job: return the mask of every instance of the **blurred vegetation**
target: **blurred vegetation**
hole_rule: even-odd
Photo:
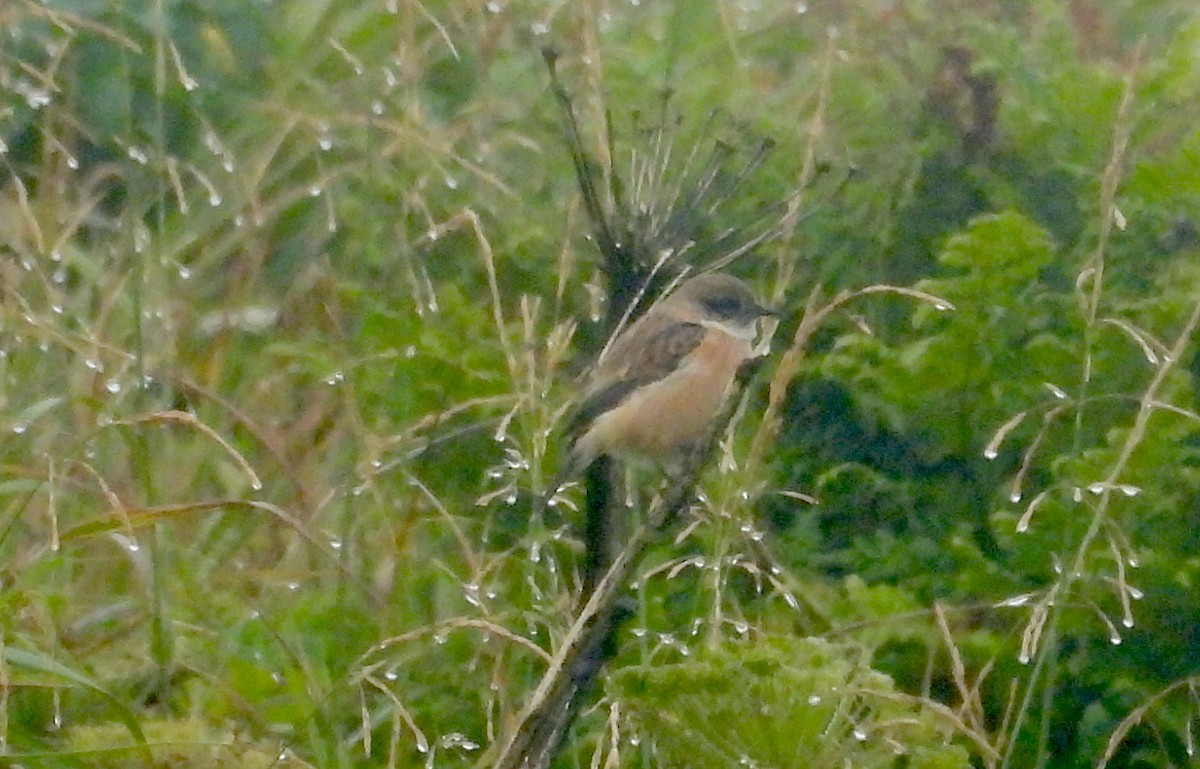
[[[577,493],[532,520],[528,501],[556,471],[557,432],[604,297],[540,48],[554,44],[594,154],[605,157],[604,114],[611,114],[615,168],[628,168],[668,98],[676,163],[704,142],[773,140],[775,149],[742,190],[744,210],[787,198],[796,204],[782,235],[730,266],[786,310],[773,347],[784,351],[804,308],[846,291],[890,284],[940,298],[927,303],[869,289],[827,316],[787,390],[780,438],[759,461],[742,461],[766,399],[764,382],[750,384],[729,451],[682,532],[655,545],[632,589],[637,608],[558,765],[817,766],[1154,767],[1192,764],[1200,701],[1200,446],[1195,329],[1200,306],[1200,16],[1191,0],[851,0],[836,3],[431,1],[12,0],[0,6],[0,727],[0,761],[30,766],[463,766],[487,763],[569,626],[578,592]]]

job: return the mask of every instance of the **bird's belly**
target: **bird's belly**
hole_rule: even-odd
[[[694,357],[680,370],[635,392],[625,401],[597,421],[596,427],[603,435],[600,442],[609,452],[618,455],[665,459],[707,437],[713,420],[728,394],[740,364],[749,356],[749,344],[725,335],[702,342]]]

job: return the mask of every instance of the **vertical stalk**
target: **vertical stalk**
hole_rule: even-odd
[[[163,699],[170,681],[173,656],[173,640],[169,618],[169,603],[166,589],[167,557],[167,543],[161,525],[156,523],[151,530],[148,545],[150,584],[150,644],[152,657],[157,669],[156,693]],[[134,279],[132,285],[136,382],[135,393],[135,408],[141,410],[149,405],[144,319],[146,314],[147,260],[157,253],[165,227],[165,184],[160,174],[154,174],[152,202],[155,213],[155,231],[150,243],[141,249],[134,248]],[[166,34],[165,11],[162,0],[155,0],[153,9],[155,28],[154,62],[155,80],[154,118],[151,124],[155,152],[153,156],[154,170],[165,168],[167,152],[165,133],[164,99],[166,87]],[[155,488],[151,464],[152,454],[147,433],[139,428],[132,437],[134,465],[146,504],[155,505]],[[126,222],[135,240],[138,220]],[[127,216],[133,216],[132,209],[128,209]]]

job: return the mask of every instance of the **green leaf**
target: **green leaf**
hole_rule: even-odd
[[[135,741],[137,750],[143,757],[147,766],[153,766],[152,757],[145,736],[135,713],[119,699],[89,677],[39,652],[20,649],[5,645],[0,648],[0,658],[5,664],[28,671],[55,676],[68,682],[88,689],[100,695],[110,706],[117,719],[123,724]]]

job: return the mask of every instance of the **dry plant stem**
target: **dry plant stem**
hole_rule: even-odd
[[[831,79],[836,50],[837,32],[832,28],[827,32],[826,47],[822,58],[820,81],[817,93],[817,104],[809,123],[807,142],[796,195],[789,201],[784,223],[785,233],[783,241],[790,245],[794,243],[796,226],[800,219],[799,213],[803,204],[803,196],[813,179],[816,169],[816,146],[824,135],[826,126],[825,120],[831,87]],[[792,283],[800,255],[799,250],[793,247],[782,249],[771,301],[777,305],[785,298]]]
[[[1095,769],[1106,769],[1117,748],[1133,727],[1137,726],[1148,713],[1171,694],[1185,687],[1193,691],[1200,686],[1200,676],[1192,676],[1174,682],[1149,698],[1124,718],[1113,732],[1108,742],[1103,756]]]
[[[852,291],[844,289],[822,305],[821,285],[815,286],[809,296],[790,346],[781,358],[769,385],[768,403],[758,430],[753,438],[746,462],[747,477],[756,477],[756,470],[764,460],[767,448],[777,436],[782,423],[781,410],[789,385],[796,375],[804,358],[808,342],[817,329],[832,313],[858,298],[869,294],[890,293],[906,296],[929,303],[939,309],[949,310],[954,308],[948,301],[923,291],[904,287],[876,284]]]
[[[600,648],[611,631],[619,597],[638,558],[652,536],[672,523],[691,500],[694,488],[733,409],[736,399],[730,398],[704,451],[695,452],[688,460],[668,496],[648,512],[646,522],[635,529],[595,587],[561,643],[540,683],[519,716],[498,757],[490,765],[495,769],[545,769],[553,758],[574,715],[581,695],[598,673],[601,665]],[[477,766],[488,766],[487,758]]]
[[[952,677],[962,701],[956,720],[961,731],[969,736],[980,749],[979,755],[985,767],[991,769],[1000,758],[999,753],[989,742],[987,725],[979,695],[978,686],[972,688],[967,682],[965,665],[954,639],[942,605],[935,602],[934,613],[938,628],[941,633],[951,660]],[[934,707],[946,707],[937,702]],[[928,699],[921,702],[928,705]]]
[[[1163,385],[1168,374],[1186,350],[1200,321],[1200,302],[1196,303],[1182,331],[1156,371],[1154,376],[1140,400],[1134,423],[1107,477],[1102,482],[1103,486],[1091,523],[1080,544],[1071,568],[1063,576],[1063,581],[1069,585],[1083,569],[1088,550],[1107,519],[1107,513],[1112,494],[1133,453],[1144,438],[1149,420],[1156,409],[1156,397]]]
[[[1107,476],[1101,483],[1101,492],[1088,528],[1080,542],[1070,567],[1065,569],[1060,580],[1037,606],[1026,630],[1023,646],[1027,648],[1038,644],[1043,629],[1048,627],[1052,635],[1071,588],[1083,576],[1087,557],[1093,543],[1107,521],[1112,494],[1133,453],[1144,438],[1149,420],[1156,410],[1157,396],[1168,374],[1186,350],[1200,321],[1200,302],[1197,301],[1183,329],[1157,369],[1154,376],[1141,398],[1133,426]],[[1026,715],[1035,684],[1054,652],[1056,644],[1049,642],[1040,644],[1034,669],[1031,673],[1024,700],[1013,725],[1013,734],[1019,731]],[[1008,766],[1017,741],[1012,739],[1001,767]]]
[[[1095,249],[1077,278],[1077,287],[1082,291],[1084,285],[1090,281],[1090,285],[1082,297],[1085,326],[1084,331],[1084,366],[1079,396],[1080,403],[1086,401],[1093,371],[1092,351],[1097,324],[1097,315],[1102,295],[1106,252],[1116,217],[1116,191],[1122,175],[1122,170],[1132,128],[1131,114],[1137,76],[1143,57],[1145,45],[1144,40],[1138,46],[1125,76],[1123,93],[1116,117],[1114,136],[1109,158],[1101,178],[1099,234]],[[1084,415],[1082,408],[1076,411],[1076,442],[1081,435]]]
[[[1036,607],[1023,636],[1023,651],[1037,646],[1036,661],[1009,733],[1014,736],[1019,733],[1028,714],[1037,683],[1055,653],[1054,632],[1072,585],[1081,577],[1091,545],[1108,518],[1108,510],[1114,485],[1124,471],[1133,452],[1144,437],[1149,418],[1156,408],[1156,396],[1167,374],[1188,344],[1200,318],[1199,302],[1169,353],[1161,362],[1140,401],[1134,424],[1105,481],[1091,521],[1072,562],[1051,591]],[[1092,348],[1099,304],[1102,296],[1105,255],[1116,216],[1115,198],[1132,127],[1132,109],[1137,74],[1142,62],[1145,47],[1144,40],[1136,49],[1125,77],[1122,99],[1118,109],[1112,147],[1101,181],[1099,236],[1096,248],[1077,279],[1076,285],[1083,294],[1081,299],[1084,318],[1084,367],[1080,388],[1079,403],[1086,402],[1092,375]],[[1038,748],[1038,767],[1045,764],[1048,719],[1043,719]],[[1010,766],[1018,740],[1009,739],[1001,769]],[[1082,434],[1083,408],[1076,410],[1076,443]],[[1040,643],[1042,630],[1049,627],[1049,642]],[[1047,684],[1045,695],[1050,697],[1051,687]],[[1062,598],[1051,598],[1058,593]]]

